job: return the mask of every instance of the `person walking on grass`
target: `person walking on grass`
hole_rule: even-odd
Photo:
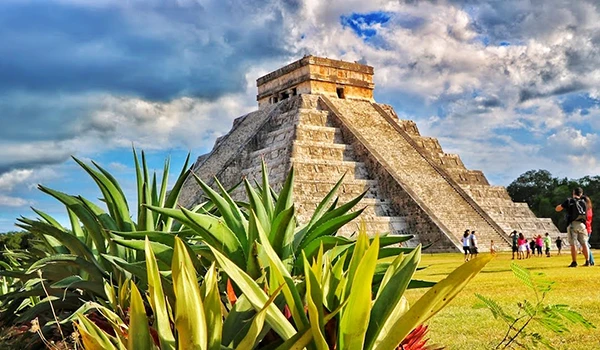
[[[477,233],[473,230],[470,235],[469,238],[469,243],[471,258],[476,258],[478,254],[478,244],[476,234]]]
[[[542,256],[543,240],[541,235],[538,235],[535,241],[536,243],[537,256],[540,257]]]
[[[551,240],[549,234],[550,233],[545,233],[544,242],[545,251],[546,257],[550,257],[550,250]]]
[[[531,253],[533,249],[533,254],[535,254],[535,243],[533,239],[532,240],[528,242],[527,239],[525,239],[526,243],[526,253],[527,251],[526,257],[527,259],[533,256],[532,255]],[[533,246],[532,244],[533,242]]]
[[[586,230],[588,234],[588,242],[589,258],[588,258],[590,266],[594,266],[595,264],[593,254],[591,249],[591,245],[589,243],[589,239],[591,235],[592,231],[592,221],[593,217],[592,202],[590,198],[586,196]]]
[[[567,234],[570,247],[572,262],[568,267],[577,267],[577,251],[575,241],[579,242],[581,246],[583,254],[586,260],[584,266],[589,266],[588,234],[586,228],[587,209],[586,208],[586,196],[583,195],[583,191],[579,186],[572,191],[572,198],[568,198],[562,203],[556,206],[555,210],[558,212],[565,210],[567,217]]]
[[[471,254],[469,241],[470,237],[470,229],[469,231],[468,229],[464,231],[464,234],[462,239],[463,249],[465,257],[465,262],[468,262],[469,260],[469,255]]]
[[[555,242],[555,243],[557,247],[558,252],[557,255],[559,256],[561,255],[562,245],[562,240],[560,236],[558,236]]]
[[[490,253],[492,254],[496,254],[497,250],[496,244],[495,246],[493,239],[492,241],[491,239],[490,244]]]
[[[525,253],[527,249],[527,242],[522,233],[519,233],[518,240],[518,259],[520,260],[525,258]]]
[[[511,232],[510,236],[512,239],[512,260],[516,259],[515,258],[515,253],[518,253],[518,235],[516,230],[515,230]]]

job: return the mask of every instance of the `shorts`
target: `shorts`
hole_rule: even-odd
[[[463,246],[463,250],[465,254],[469,254],[471,252],[470,247],[466,246]]]
[[[527,249],[526,245],[521,245],[518,247],[518,251],[520,252],[524,252],[528,250]]]
[[[514,253],[518,251],[518,246],[516,245],[512,245],[512,252]]]
[[[470,250],[472,254],[478,254],[478,248],[476,247],[470,247]]]
[[[575,222],[571,222],[567,228],[567,233],[569,244],[573,246],[576,239],[579,242],[581,246],[587,245],[588,240],[588,236],[586,228],[585,223],[577,221],[573,221]]]

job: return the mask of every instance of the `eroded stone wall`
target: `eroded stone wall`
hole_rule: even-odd
[[[423,154],[445,170],[494,221],[508,234],[514,230],[522,232],[528,237],[548,232],[552,234],[557,234],[559,229],[548,219],[537,218],[525,203],[513,203],[505,187],[499,186],[491,186],[483,173],[478,170],[471,170],[466,168],[458,155],[444,153],[438,141],[434,139],[421,136],[414,122],[406,120],[400,120],[390,105],[379,105],[391,116],[397,120],[397,124],[410,135],[421,148]]]
[[[331,103],[342,123],[346,127],[359,139],[369,153],[376,157],[378,163],[384,166],[402,188],[415,194],[413,198],[437,225],[438,229],[454,243],[460,242],[463,231],[467,228],[475,230],[479,233],[481,247],[486,250],[491,239],[501,246],[507,244],[507,236],[464,191],[448,177],[435,167],[419,148],[429,146],[438,150],[442,150],[435,139],[418,137],[416,142],[411,142],[399,133],[393,126],[371,103],[364,101],[349,101],[338,99],[325,100]],[[419,234],[423,241],[423,233]]]
[[[317,94],[336,97],[341,95],[345,98],[354,99],[373,100],[373,68],[365,65],[312,56],[307,56],[260,78],[257,81],[258,92],[257,99],[260,108],[298,94]]]

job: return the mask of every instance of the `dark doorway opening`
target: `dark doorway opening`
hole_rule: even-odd
[[[338,98],[343,99],[345,98],[344,89],[345,88],[336,88],[336,90]]]

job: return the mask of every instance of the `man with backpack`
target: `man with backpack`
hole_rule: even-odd
[[[557,205],[556,210],[558,212],[566,209],[567,221],[567,235],[571,251],[572,262],[568,267],[577,267],[577,250],[575,244],[576,239],[582,247],[583,254],[586,258],[585,266],[589,266],[589,254],[587,242],[588,238],[586,227],[586,201],[582,188],[578,187],[573,190],[572,197],[567,199],[561,204]]]

